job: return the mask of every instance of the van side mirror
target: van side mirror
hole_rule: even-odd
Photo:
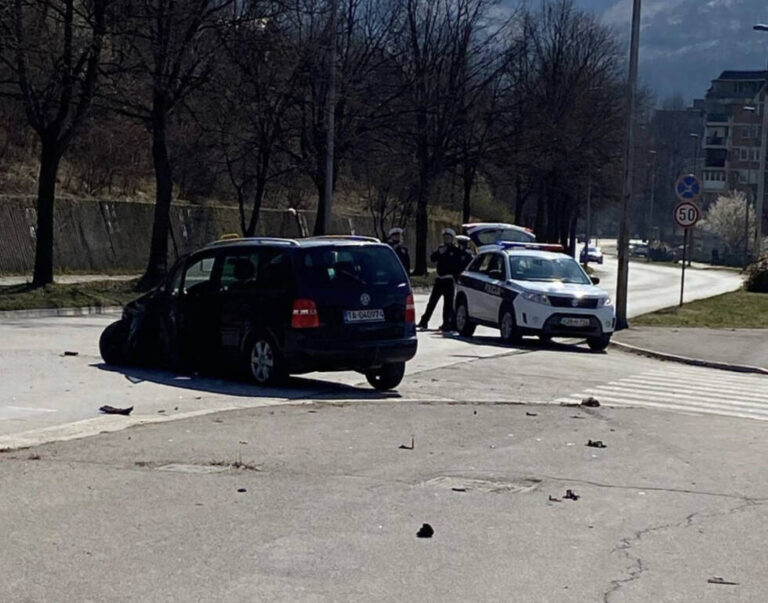
[[[592,276],[591,279],[593,285],[597,285],[600,284],[600,278],[598,277]]]

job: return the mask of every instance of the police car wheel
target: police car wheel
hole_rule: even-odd
[[[608,346],[610,342],[611,336],[609,335],[603,335],[603,336],[587,338],[587,342],[589,347],[591,351],[597,352],[601,352],[605,350]]]
[[[455,321],[456,327],[460,335],[464,337],[471,337],[474,333],[476,326],[470,319],[468,311],[467,302],[464,297],[460,297],[457,302],[455,314]]]
[[[393,389],[399,385],[403,378],[405,370],[405,362],[396,362],[398,363],[387,364],[378,369],[372,370],[365,373],[367,382],[377,390],[382,391]]]
[[[502,310],[500,321],[500,331],[502,340],[507,343],[519,343],[521,340],[521,335],[517,327],[513,309],[509,308]]]
[[[107,365],[121,365],[126,363],[127,359],[127,341],[130,325],[124,320],[120,320],[109,325],[100,336],[99,347],[102,358]]]

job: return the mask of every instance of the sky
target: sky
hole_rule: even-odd
[[[688,101],[704,96],[712,80],[724,70],[764,70],[768,64],[768,32],[754,32],[751,27],[756,23],[768,23],[768,0],[642,0],[640,63],[641,82],[655,90],[659,101],[678,92]],[[579,8],[596,14],[603,23],[616,29],[628,42],[633,0],[573,0]]]

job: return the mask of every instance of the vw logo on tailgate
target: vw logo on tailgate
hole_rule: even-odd
[[[360,298],[360,301],[363,306],[367,306],[371,303],[371,298],[369,294],[367,293],[363,293]]]

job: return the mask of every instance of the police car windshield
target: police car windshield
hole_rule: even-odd
[[[345,246],[343,247],[323,247],[306,250],[300,257],[299,261],[302,280],[314,287],[329,288],[358,285],[363,286],[390,286],[408,282],[401,264],[393,252],[384,246]]]
[[[510,256],[510,263],[511,279],[516,280],[547,282],[559,282],[571,284],[581,284],[588,285],[592,283],[575,260],[566,256],[553,258],[537,256]]]

